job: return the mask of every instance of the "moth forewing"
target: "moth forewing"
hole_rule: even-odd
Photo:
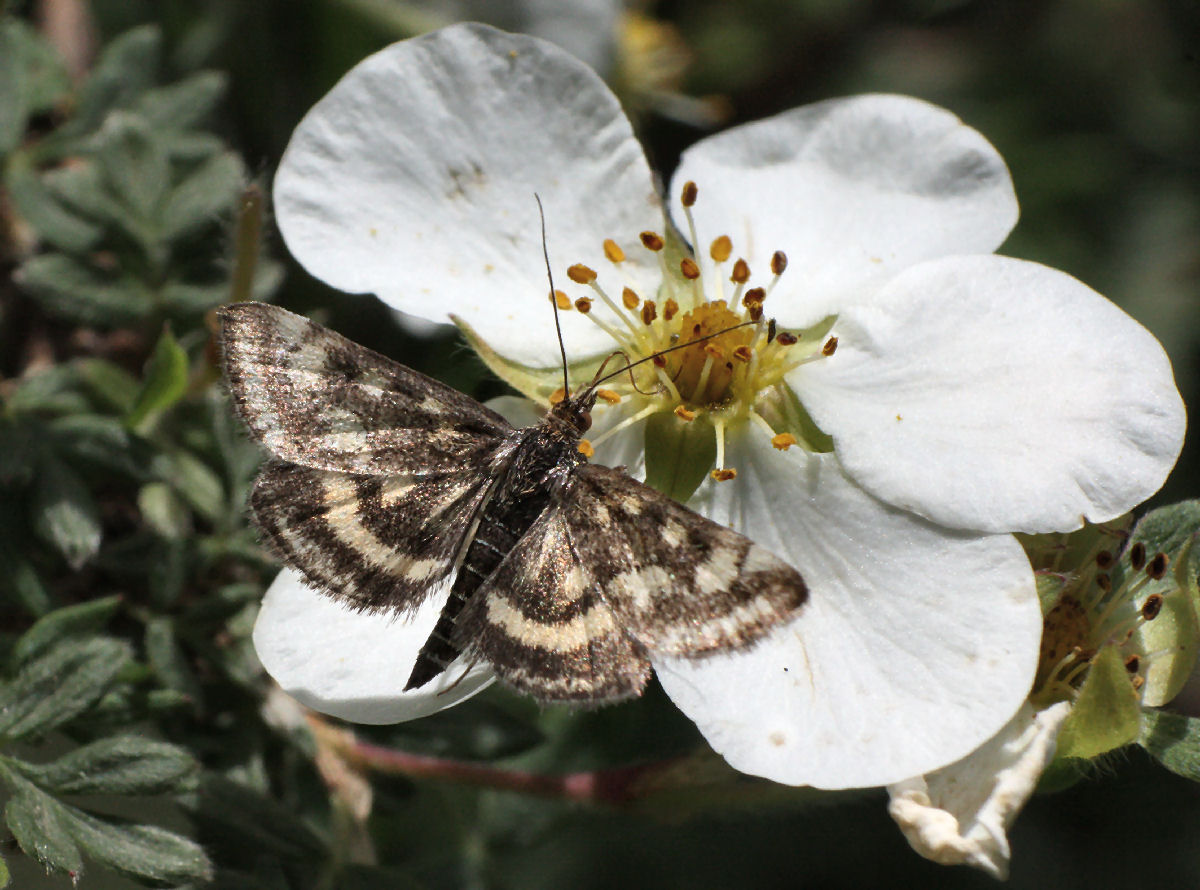
[[[534,426],[514,430],[503,418],[466,396],[279,307],[247,303],[221,309],[223,366],[235,406],[252,433],[275,457],[258,476],[251,501],[253,518],[277,553],[312,585],[357,609],[386,613],[407,612],[450,584],[438,621],[417,658],[405,689],[421,687],[464,653],[490,661],[501,679],[543,701],[602,703],[640,693],[650,673],[650,654],[698,657],[751,646],[771,628],[790,618],[806,599],[805,587],[797,571],[746,538],[687,509],[617,470],[587,464],[578,444],[589,425],[596,384],[558,403]]]

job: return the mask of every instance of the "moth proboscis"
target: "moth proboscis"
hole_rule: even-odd
[[[500,680],[544,702],[601,703],[640,694],[650,675],[652,655],[697,658],[748,647],[798,612],[808,593],[797,570],[747,538],[686,508],[619,470],[589,463],[577,447],[589,425],[599,380],[556,403],[536,425],[518,430],[484,404],[282,308],[249,301],[220,309],[223,366],[236,411],[272,456],[255,481],[250,501],[253,518],[272,548],[311,585],[354,609],[385,614],[410,613],[432,596],[445,596],[438,621],[418,657],[405,689],[422,687],[463,654],[490,662]]]

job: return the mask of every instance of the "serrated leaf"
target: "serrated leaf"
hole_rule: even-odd
[[[60,608],[38,619],[17,641],[13,648],[11,656],[14,669],[27,662],[68,638],[93,635],[104,627],[120,607],[123,598],[114,595]]]
[[[171,190],[165,201],[161,214],[162,236],[168,240],[178,239],[212,222],[221,215],[230,213],[244,184],[245,171],[239,156],[232,152],[223,152],[207,159]]]
[[[131,410],[141,386],[140,381],[130,373],[112,362],[96,358],[83,358],[72,362],[82,383],[101,408],[123,414]]]
[[[5,821],[24,853],[45,866],[64,871],[73,876],[79,876],[83,867],[82,856],[64,816],[64,807],[51,797],[27,782],[16,780],[12,795],[5,808]]]
[[[712,425],[703,416],[687,423],[668,411],[651,415],[645,425],[646,484],[682,503],[688,501],[714,467],[716,456],[716,440]]]
[[[164,328],[146,368],[146,372],[142,387],[126,420],[126,425],[132,429],[138,429],[152,416],[168,409],[181,399],[186,392],[188,380],[188,359],[186,353],[172,334],[169,328]]]
[[[228,84],[228,78],[224,73],[215,71],[201,71],[173,84],[149,90],[138,99],[132,107],[157,130],[183,130],[194,126],[208,116],[223,96]]]
[[[102,697],[133,655],[127,643],[109,638],[99,637],[85,640],[70,640],[53,647],[23,665],[14,680],[0,687],[0,738],[15,739],[47,732],[68,722],[86,711]]]
[[[23,220],[46,242],[55,247],[73,253],[83,253],[98,244],[104,233],[104,227],[71,211],[32,168],[28,158],[19,153],[11,158],[5,170],[4,180],[10,200]]]
[[[94,130],[111,110],[129,106],[153,84],[157,71],[161,38],[157,28],[147,25],[129,31],[112,40],[104,49],[80,93],[73,118],[63,128],[67,135],[82,134]]]
[[[158,617],[150,621],[146,628],[145,643],[147,655],[151,665],[163,684],[186,696],[194,703],[200,704],[202,694],[200,684],[196,679],[178,641],[174,620],[166,617]]]
[[[77,323],[105,328],[134,325],[148,313],[153,304],[152,297],[143,283],[131,276],[113,276],[101,273],[64,254],[53,253],[35,256],[24,263],[15,274],[15,281],[51,314]]]
[[[136,460],[136,445],[123,423],[115,418],[92,414],[76,414],[52,419],[47,424],[48,431],[53,438],[55,453],[74,464],[79,463],[106,471],[115,471],[131,478],[139,478],[144,468]]]
[[[16,767],[27,778],[43,789],[58,794],[89,794],[152,795],[177,790],[182,780],[194,773],[198,766],[195,760],[185,749],[167,743],[130,735],[123,735],[98,740],[75,750],[53,762],[45,764],[18,763]]]
[[[134,114],[121,112],[110,116],[99,135],[100,145],[97,159],[111,191],[134,217],[138,224],[125,227],[146,246],[160,238],[160,211],[170,183],[170,169],[167,154],[155,134],[144,120]]]
[[[1141,709],[1138,697],[1117,646],[1108,646],[1101,650],[1093,660],[1086,679],[1058,737],[1056,756],[1091,759],[1137,740],[1140,729]]]
[[[1143,715],[1142,729],[1138,742],[1151,756],[1169,770],[1194,781],[1200,782],[1200,719],[1186,716],[1155,711],[1146,711]]]
[[[202,516],[211,522],[219,522],[225,507],[225,493],[223,484],[219,476],[197,457],[182,449],[157,453],[151,461],[151,470],[156,477],[168,483]]]
[[[98,506],[84,482],[67,464],[45,453],[40,462],[30,509],[35,533],[46,542],[58,550],[71,568],[77,570],[89,561],[99,550],[102,532]]]
[[[209,880],[212,875],[212,865],[203,849],[194,841],[156,826],[118,823],[105,821],[75,809],[64,807],[68,827],[77,844],[93,859],[118,872],[158,882],[173,883]]]

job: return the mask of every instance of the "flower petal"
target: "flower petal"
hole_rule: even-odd
[[[947,531],[879,503],[844,478],[833,456],[777,451],[756,431],[730,439],[727,456],[740,473],[735,481],[705,486],[702,512],[746,534],[800,568],[810,588],[810,600],[798,618],[746,652],[697,660],[653,660],[663,687],[681,709],[694,720],[715,750],[741,771],[785,783],[840,788],[883,785],[951,763],[984,742],[1008,720],[1028,693],[1037,660],[1041,621],[1032,572],[1020,547],[1010,536],[978,536]]]
[[[1101,523],[1124,513],[1159,489],[1180,452],[1186,419],[1167,356],[1153,336],[1116,306],[1069,275],[1038,264],[997,256],[945,258],[908,269],[867,302],[845,309],[833,330],[840,338],[834,356],[793,371],[788,380],[818,425],[833,437],[837,454],[850,477],[880,499],[952,527],[991,531],[1062,532],[1079,527],[1084,518]]]
[[[697,182],[700,196],[693,210],[702,240],[728,234],[757,277],[766,277],[772,252],[783,249],[790,261],[772,296],[769,310],[783,327],[807,327],[916,262],[947,255],[991,252],[1001,244],[1017,219],[1017,205],[1007,168],[996,150],[979,134],[948,111],[914,98],[890,95],[865,95],[806,106],[705,139],[684,153],[672,184],[671,212],[686,233],[678,198],[686,180]],[[707,240],[697,252],[706,256]]]
[[[621,266],[632,286],[652,294],[659,276],[655,259],[636,246],[640,230],[662,228],[663,220],[648,164],[615,97],[587,66],[549,42],[468,23],[389,46],[356,66],[307,114],[294,133],[275,179],[275,207],[280,229],[292,253],[310,273],[342,291],[374,293],[396,309],[439,322],[452,313],[468,321],[487,342],[506,345],[505,355],[530,365],[550,366],[560,361],[548,302],[536,193],[544,203],[552,268],[560,272],[571,263],[601,264],[603,238],[613,237],[630,256]],[[572,356],[602,351],[611,341],[600,329],[575,313],[564,313],[562,333]]]
[[[419,690],[402,691],[420,650],[434,625],[446,596],[432,596],[410,617],[394,617],[355,611],[304,584],[297,572],[285,568],[266,592],[253,634],[254,644],[263,666],[287,693],[312,709],[358,723],[375,724],[395,723],[422,717],[470,698],[494,681],[490,665],[457,660],[447,670]]]
[[[1053,758],[1058,731],[1070,710],[1070,704],[1062,701],[1040,712],[1027,702],[997,735],[966,758],[929,775],[906,780],[889,787],[889,812],[915,850],[926,858],[943,865],[968,864],[1002,880],[1007,878],[1010,850],[1006,833],[1035,788],[1043,772]]]

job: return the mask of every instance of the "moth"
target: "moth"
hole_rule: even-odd
[[[411,612],[430,597],[446,595],[437,624],[421,650],[405,689],[422,687],[462,655],[489,662],[501,680],[543,702],[601,703],[638,695],[649,680],[652,654],[701,658],[750,646],[804,605],[807,590],[797,570],[751,540],[684,507],[619,470],[589,463],[579,449],[595,402],[597,381],[562,399],[534,426],[518,429],[474,399],[290,312],[261,303],[238,303],[219,310],[224,371],[236,412],[272,456],[256,478],[250,500],[252,517],[269,545],[312,586],[354,609],[385,615]]]

